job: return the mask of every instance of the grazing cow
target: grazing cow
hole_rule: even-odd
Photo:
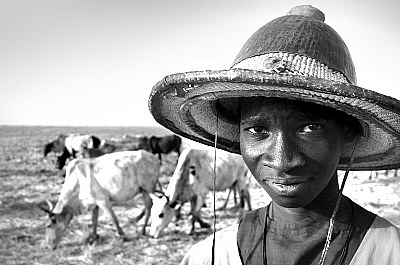
[[[181,137],[180,137],[176,135],[166,135],[168,136],[159,137],[153,136],[149,138],[149,143],[150,149],[153,154],[158,154],[161,161],[161,154],[167,154],[174,151],[178,153],[178,157],[180,154],[180,148],[181,150],[182,141]]]
[[[184,202],[191,201],[191,213],[192,217],[191,221],[192,227],[190,233],[193,233],[195,228],[195,222],[198,221],[201,227],[209,227],[210,225],[200,219],[200,211],[209,192],[213,190],[214,152],[212,149],[204,150],[192,149],[188,148],[183,151],[178,160],[177,166],[171,178],[165,194],[165,196],[158,197],[151,194],[153,201],[153,206],[151,212],[151,222],[150,235],[157,238],[161,232],[175,216],[175,212]],[[216,191],[223,191],[231,187],[235,182],[241,193],[244,200],[246,200],[250,208],[250,200],[247,183],[246,176],[248,170],[244,162],[240,156],[219,150],[216,162],[216,181],[215,185]],[[244,202],[240,204],[244,207]]]
[[[46,157],[49,152],[62,152],[62,154],[57,157],[58,168],[63,169],[68,159],[72,159],[77,157],[77,154],[80,154],[84,148],[92,149],[93,148],[98,148],[101,142],[99,138],[95,136],[86,134],[77,134],[65,135],[61,134],[57,139],[47,144],[44,149],[44,156]]]
[[[145,221],[142,232],[144,235],[149,216],[152,203],[148,193],[154,191],[154,187],[158,178],[160,165],[157,157],[152,153],[142,150],[132,151],[118,152],[91,159],[79,158],[73,160],[67,165],[66,172],[66,177],[59,197],[57,203],[54,208],[44,209],[48,214],[49,220],[49,224],[46,230],[46,241],[54,250],[60,241],[69,223],[75,214],[78,213],[82,205],[84,209],[92,209],[92,215],[93,229],[87,240],[88,243],[94,243],[98,238],[96,232],[99,207],[110,215],[115,226],[119,236],[123,236],[124,234],[112,209],[112,203],[120,203],[134,198],[140,192],[143,196],[145,207],[144,211],[136,218],[136,222],[145,215]]]

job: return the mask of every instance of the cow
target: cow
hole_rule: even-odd
[[[214,154],[214,150],[210,149],[201,150],[199,149],[186,148],[182,152],[178,159],[177,166],[170,180],[164,196],[160,197],[150,194],[153,201],[153,206],[151,210],[151,221],[150,236],[157,238],[163,230],[175,216],[175,212],[184,202],[191,201],[191,229],[190,234],[195,233],[195,222],[199,223],[201,227],[209,227],[211,226],[200,218],[200,211],[209,192],[213,190]],[[223,191],[231,187],[235,182],[244,200],[241,204],[244,209],[244,202],[245,200],[250,208],[250,199],[246,177],[248,170],[242,158],[238,155],[219,150],[216,162],[216,176],[215,191]]]
[[[85,134],[74,134],[68,135],[60,134],[57,139],[45,145],[44,152],[44,157],[46,157],[49,152],[57,152],[57,153],[61,152],[62,154],[57,157],[58,169],[63,169],[68,159],[73,159],[77,157],[77,155],[81,153],[84,148],[92,149],[93,148],[98,148],[101,142],[99,138],[93,135]]]
[[[92,210],[92,215],[93,229],[86,241],[91,244],[98,240],[98,236],[96,232],[98,215],[99,208],[110,215],[115,226],[119,236],[123,237],[124,233],[119,224],[116,216],[112,208],[112,204],[124,202],[132,199],[141,192],[144,202],[145,208],[134,220],[139,221],[144,215],[145,217],[142,234],[145,234],[145,229],[148,223],[152,202],[148,192],[153,192],[157,180],[159,176],[160,165],[157,156],[144,150],[132,151],[118,152],[104,155],[94,159],[78,158],[73,160],[66,166],[66,177],[57,202],[55,206],[48,209],[40,207],[48,213],[48,218],[49,222],[46,231],[46,240],[48,244],[52,249],[56,248],[74,215],[78,213],[80,209]]]
[[[86,148],[88,147],[83,148],[82,155],[84,157],[97,157],[109,153],[124,151],[133,151],[142,149],[145,150],[150,151],[149,140],[148,136],[142,135],[136,135],[134,136],[125,136],[121,139],[113,138],[109,140],[103,139],[98,147],[99,148]]]
[[[149,139],[149,143],[150,149],[153,154],[158,154],[159,156],[160,162],[161,160],[161,154],[168,154],[171,152],[175,151],[178,155],[179,156],[181,151],[182,139],[182,138],[174,134],[172,135],[168,135],[161,137],[151,136]]]

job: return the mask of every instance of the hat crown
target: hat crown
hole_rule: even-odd
[[[350,53],[346,45],[338,33],[324,22],[325,15],[317,9],[311,6],[300,6],[292,8],[286,16],[279,17],[267,23],[253,34],[244,45],[231,66],[233,66],[248,58],[270,53],[279,53],[279,52],[303,55],[321,62],[330,68],[343,74],[351,84],[356,85],[356,75],[354,65],[352,61]]]

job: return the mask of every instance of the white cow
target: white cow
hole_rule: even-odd
[[[200,215],[200,211],[209,192],[213,190],[214,166],[214,149],[209,149],[203,150],[187,148],[181,154],[178,160],[177,166],[171,178],[165,194],[165,196],[158,197],[152,194],[153,206],[151,210],[151,222],[150,235],[157,239],[163,230],[175,216],[175,209],[189,200],[191,203],[192,226],[190,234],[194,232],[196,220],[203,227],[210,227],[209,224],[201,220]],[[216,169],[216,191],[224,191],[230,188],[235,182],[242,196],[247,202],[250,209],[251,208],[246,175],[248,170],[241,156],[229,153],[221,150],[217,150]],[[240,204],[244,207],[244,203]]]
[[[78,158],[73,160],[67,165],[66,172],[66,177],[59,197],[57,203],[53,209],[48,210],[44,209],[49,215],[49,223],[46,233],[46,241],[54,250],[60,241],[69,223],[75,214],[79,212],[80,207],[84,206],[85,209],[92,208],[93,212],[92,218],[93,224],[93,230],[88,239],[88,243],[92,243],[98,239],[96,232],[99,207],[110,215],[117,230],[118,236],[123,236],[124,234],[112,209],[112,202],[123,202],[134,198],[137,194],[142,193],[145,205],[145,209],[136,219],[137,222],[145,214],[145,222],[142,233],[144,234],[149,217],[152,202],[148,194],[153,191],[159,175],[160,164],[157,157],[151,153],[143,150],[111,153],[97,158],[89,159]]]

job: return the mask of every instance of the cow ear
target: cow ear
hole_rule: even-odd
[[[149,193],[150,198],[154,201],[159,200],[160,200],[160,197],[159,197],[152,193]]]

